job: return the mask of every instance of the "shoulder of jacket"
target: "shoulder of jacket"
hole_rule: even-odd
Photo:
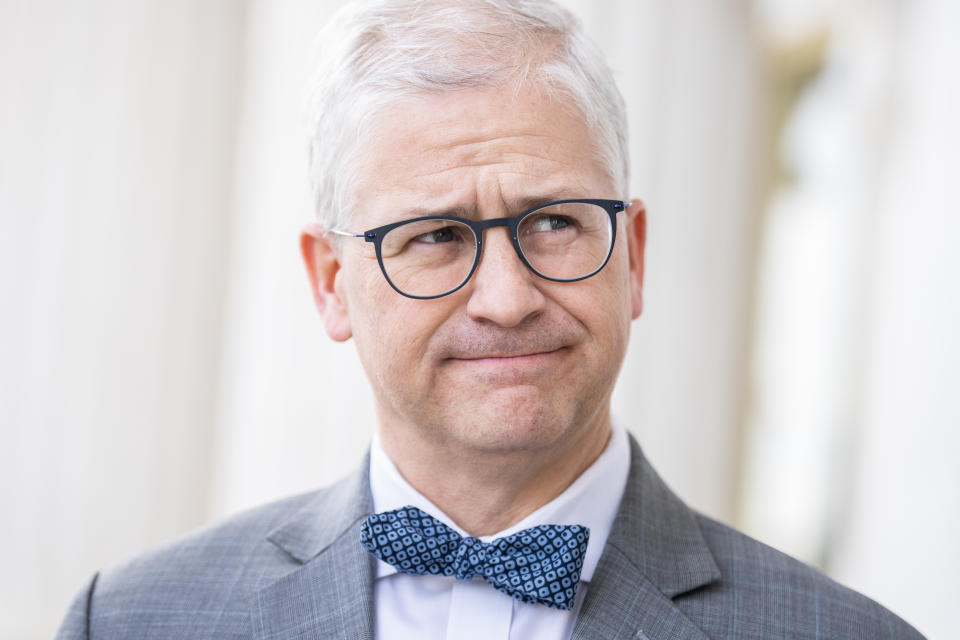
[[[706,541],[722,574],[721,580],[710,586],[705,597],[714,597],[728,606],[761,613],[766,619],[773,620],[780,616],[790,624],[814,628],[828,637],[850,637],[922,640],[923,636],[895,614],[868,597],[840,584],[820,571],[729,526],[698,513],[697,518]]]
[[[138,611],[155,615],[162,611],[196,612],[200,610],[221,611],[233,603],[244,602],[258,589],[299,566],[295,560],[267,539],[268,533],[326,490],[319,490],[270,503],[234,515],[136,555],[102,571],[91,591],[90,606],[94,620],[117,616],[125,617]]]

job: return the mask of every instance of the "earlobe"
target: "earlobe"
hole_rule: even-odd
[[[334,240],[325,234],[319,224],[311,223],[303,228],[300,238],[301,252],[307,271],[315,304],[323,320],[325,328],[330,338],[336,341],[347,341],[352,335],[346,302],[336,286],[337,280],[341,274],[340,261],[333,244]]]
[[[643,292],[644,264],[646,237],[646,211],[644,203],[640,199],[635,199],[627,210],[628,223],[627,227],[630,274],[630,281],[632,308],[632,318],[636,319],[641,315],[643,307]]]

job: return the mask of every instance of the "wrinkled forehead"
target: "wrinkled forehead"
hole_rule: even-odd
[[[347,169],[353,192],[352,223],[395,221],[369,217],[386,207],[392,217],[464,212],[481,217],[518,213],[513,210],[530,202],[579,197],[621,197],[611,188],[614,180],[602,158],[600,142],[580,110],[572,101],[553,95],[537,86],[507,86],[409,96],[382,106],[368,124]],[[499,201],[503,209],[486,215],[476,211]]]

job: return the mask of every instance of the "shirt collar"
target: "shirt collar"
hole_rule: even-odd
[[[624,428],[614,421],[612,435],[604,451],[561,495],[541,507],[513,526],[491,535],[479,537],[484,542],[509,535],[523,529],[544,524],[579,524],[590,528],[590,536],[581,574],[581,581],[589,582],[599,561],[625,488],[630,464],[629,439]],[[378,434],[375,434],[371,445],[370,464],[370,482],[375,512],[387,511],[410,505],[425,511],[462,535],[468,535],[435,505],[409,484],[401,475],[382,447]],[[397,573],[393,566],[377,560],[377,579]]]

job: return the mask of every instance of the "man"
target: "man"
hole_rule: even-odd
[[[651,638],[916,638],[921,636],[889,611],[781,554],[690,510],[662,484],[633,440],[610,417],[610,396],[627,346],[630,322],[641,314],[645,228],[643,203],[624,199],[628,169],[623,105],[608,70],[573,18],[548,0],[401,0],[358,3],[344,10],[325,31],[314,91],[311,161],[320,222],[306,228],[300,242],[317,307],[331,339],[353,339],[375,394],[379,427],[368,458],[356,473],[331,488],[262,507],[101,573],[82,590],[62,625],[61,638]]]

